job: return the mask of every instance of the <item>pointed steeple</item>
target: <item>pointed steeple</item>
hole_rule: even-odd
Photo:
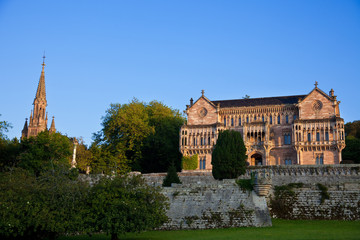
[[[46,104],[46,97],[45,80],[45,75],[44,71],[45,63],[45,54],[43,57],[42,70],[38,85],[38,86],[35,98],[33,103],[34,105],[36,100],[40,101],[44,101]]]
[[[21,139],[23,139],[27,137],[28,135],[28,121],[26,120],[28,120],[26,117],[25,122],[22,132],[22,136]]]
[[[55,133],[56,131],[55,126],[54,115],[52,118],[51,128],[50,126],[49,132],[51,133]]]

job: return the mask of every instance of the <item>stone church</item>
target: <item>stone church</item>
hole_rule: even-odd
[[[289,165],[338,164],[342,161],[341,153],[345,146],[344,120],[340,116],[339,103],[333,89],[327,94],[318,88],[317,81],[315,87],[309,94],[304,95],[228,100],[209,100],[203,93],[197,101],[190,100],[190,105],[186,105],[187,123],[180,128],[180,151],[185,156],[198,155],[198,170],[212,170],[211,155],[220,130],[233,130],[241,132],[246,148],[247,160],[249,165]]]
[[[46,111],[47,103],[46,97],[45,80],[45,74],[44,70],[45,66],[45,55],[43,58],[42,69],[34,101],[33,102],[34,107],[30,115],[29,124],[27,118],[26,118],[24,126],[22,133],[21,139],[27,138],[31,136],[37,136],[41,131],[47,130],[48,116]],[[49,130],[51,132],[56,132],[54,118],[53,116],[51,126]]]

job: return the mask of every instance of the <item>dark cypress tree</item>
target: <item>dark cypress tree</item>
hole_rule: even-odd
[[[246,153],[246,149],[241,135],[239,132],[231,130],[221,131],[216,144],[212,154],[212,173],[214,178],[219,180],[226,179],[231,179],[236,178],[241,175],[245,173],[246,169],[246,160],[247,158]]]
[[[168,169],[167,174],[163,181],[163,184],[161,184],[165,187],[170,187],[172,183],[181,183],[181,182],[177,174],[175,166],[173,162]]]

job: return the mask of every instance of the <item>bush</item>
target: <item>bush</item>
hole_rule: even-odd
[[[74,181],[69,178],[70,174],[66,175],[59,171],[53,172],[47,172],[38,177],[30,174],[26,171],[22,169],[14,169],[16,170],[0,174],[0,237],[12,239],[14,238],[29,239],[53,239],[62,234],[85,230],[84,222],[86,218],[88,209],[86,203],[88,188],[85,183]]]
[[[236,178],[241,175],[245,173],[246,169],[246,160],[247,158],[246,153],[246,149],[241,135],[239,132],[231,130],[221,131],[216,144],[212,154],[212,163],[211,161],[213,167],[212,172],[214,178],[219,180],[226,179],[231,179]]]
[[[94,227],[90,230],[97,232],[102,231],[110,235],[113,240],[118,239],[118,235],[130,232],[138,232],[155,228],[160,226],[167,220],[166,211],[168,207],[166,202],[167,198],[160,193],[160,189],[146,185],[143,179],[139,176],[130,177],[126,176],[118,176],[114,178],[105,177],[91,189],[89,206],[91,210],[90,219],[92,221],[87,224]]]
[[[170,187],[172,183],[176,183],[180,184],[181,182],[178,176],[176,170],[176,168],[173,163],[169,168],[166,176],[163,181],[163,184],[161,184],[165,187]]]
[[[183,156],[182,159],[182,169],[187,170],[194,170],[198,168],[198,154],[196,154],[192,156]]]

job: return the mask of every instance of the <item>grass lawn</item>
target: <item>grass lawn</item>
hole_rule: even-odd
[[[360,221],[349,221],[301,220],[283,220],[273,219],[273,226],[265,228],[253,228],[255,227],[243,228],[215,229],[205,230],[190,230],[168,231],[153,231],[136,234],[131,233],[124,236],[118,236],[122,239],[134,239],[143,240],[147,239],[160,240],[192,239],[203,240],[201,239],[208,240],[213,239],[219,240],[224,239],[228,240],[233,239],[256,240],[260,239],[273,240],[271,239],[278,240],[284,239],[289,240],[298,240],[302,239],[307,240],[311,239],[316,240],[327,239],[344,239],[349,240],[360,239]],[[85,236],[63,237],[59,239],[63,240],[106,240],[110,239],[110,236],[102,235],[95,235],[91,237]]]

